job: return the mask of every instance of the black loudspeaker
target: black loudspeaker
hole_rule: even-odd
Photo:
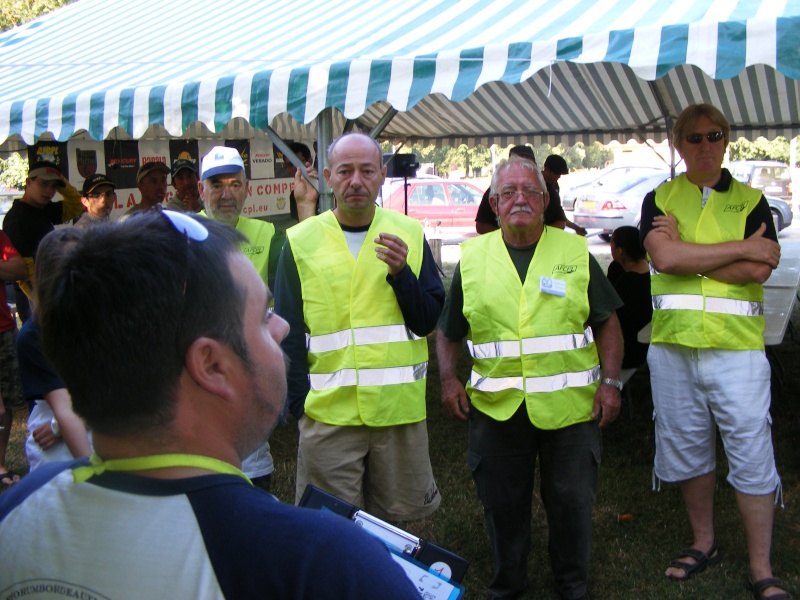
[[[387,177],[404,178],[414,178],[419,165],[416,155],[412,153],[408,154],[383,154],[383,162],[387,169]]]

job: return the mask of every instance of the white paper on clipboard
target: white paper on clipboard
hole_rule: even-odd
[[[464,596],[464,588],[431,572],[423,565],[409,556],[396,551],[390,548],[393,560],[399,564],[418,591],[422,600],[458,600]]]

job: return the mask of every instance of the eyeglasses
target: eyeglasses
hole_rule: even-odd
[[[515,199],[520,193],[526,200],[543,199],[544,195],[543,191],[527,188],[520,190],[504,190],[499,193],[499,195],[502,199],[507,201]]]
[[[190,240],[197,242],[201,242],[207,239],[209,234],[208,229],[201,223],[190,216],[179,212],[166,209],[160,211],[163,216],[167,219],[178,232],[184,235]]]
[[[711,143],[716,143],[724,139],[724,133],[721,131],[717,131],[713,132],[709,132],[705,134],[695,133],[684,136],[686,141],[691,144],[700,144],[704,138]]]
[[[93,199],[112,199],[116,197],[116,193],[114,190],[110,190],[110,191],[94,193],[87,194],[86,198]]]

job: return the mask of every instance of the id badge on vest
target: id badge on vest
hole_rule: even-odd
[[[540,279],[540,292],[556,296],[563,297],[566,295],[566,283],[565,281],[549,277],[541,276]]]

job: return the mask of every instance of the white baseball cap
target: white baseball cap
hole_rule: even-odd
[[[234,148],[223,146],[216,146],[202,159],[201,168],[202,175],[201,179],[205,180],[216,175],[237,173],[244,170],[244,164],[238,151]]]

